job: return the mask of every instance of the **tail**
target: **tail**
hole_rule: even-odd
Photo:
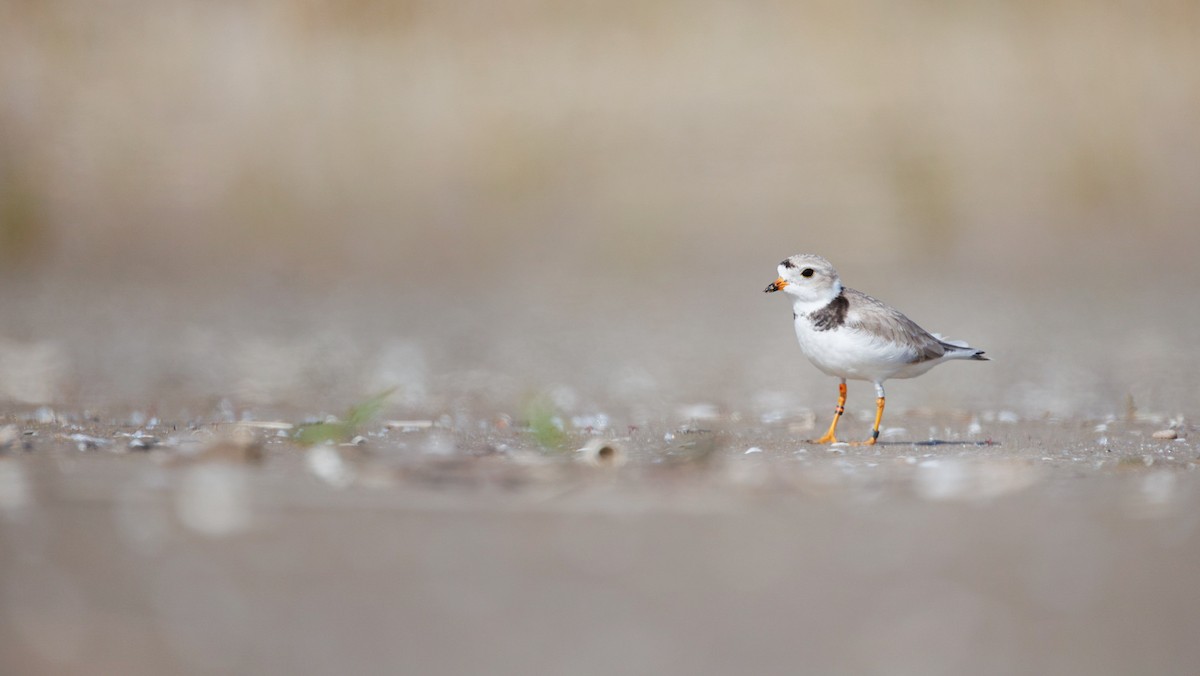
[[[983,350],[978,350],[971,347],[964,342],[947,340],[936,334],[934,334],[947,353],[944,355],[948,358],[977,360],[982,361],[990,361]]]
[[[990,361],[990,358],[986,356],[984,351],[975,349],[968,346],[961,346],[943,342],[942,344],[946,349],[945,357],[956,359],[964,359],[984,361]]]

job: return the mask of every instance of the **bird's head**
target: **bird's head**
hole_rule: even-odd
[[[783,291],[794,296],[799,300],[812,303],[831,300],[839,295],[843,288],[838,275],[831,263],[823,257],[811,254],[798,254],[784,260],[777,266],[778,278],[763,291],[768,292]]]

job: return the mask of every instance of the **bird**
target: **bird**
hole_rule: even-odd
[[[878,440],[885,403],[884,381],[894,378],[910,378],[922,375],[940,363],[959,359],[989,361],[985,353],[962,342],[947,340],[922,328],[898,310],[866,294],[843,285],[837,271],[825,257],[812,254],[797,254],[779,262],[777,279],[765,288],[766,294],[781,291],[792,296],[794,327],[801,351],[823,373],[840,378],[838,399],[832,422],[826,434],[810,443],[837,443],[836,430],[847,399],[847,380],[861,380],[873,383],[877,396],[875,418],[870,438],[853,445],[874,445]]]

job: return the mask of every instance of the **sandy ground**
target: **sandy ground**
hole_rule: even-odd
[[[1176,440],[1154,438],[1170,421],[1045,419],[897,412],[887,443],[874,447],[805,445],[812,420],[742,421],[722,417],[675,426],[595,432],[616,453],[589,465],[583,451],[542,452],[521,422],[486,420],[465,425],[418,421],[366,424],[360,444],[305,449],[271,426],[144,420],[115,424],[42,411],[6,415],[7,445],[0,462],[0,672],[17,673],[568,673],[1191,674],[1200,660],[1200,477],[1194,431],[1183,425]],[[565,447],[584,447],[587,435],[572,433]],[[867,428],[861,420],[847,420],[848,434]]]

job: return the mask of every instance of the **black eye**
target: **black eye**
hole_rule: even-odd
[[[806,268],[800,272],[801,276],[808,278],[813,276],[814,272],[813,268]]]

